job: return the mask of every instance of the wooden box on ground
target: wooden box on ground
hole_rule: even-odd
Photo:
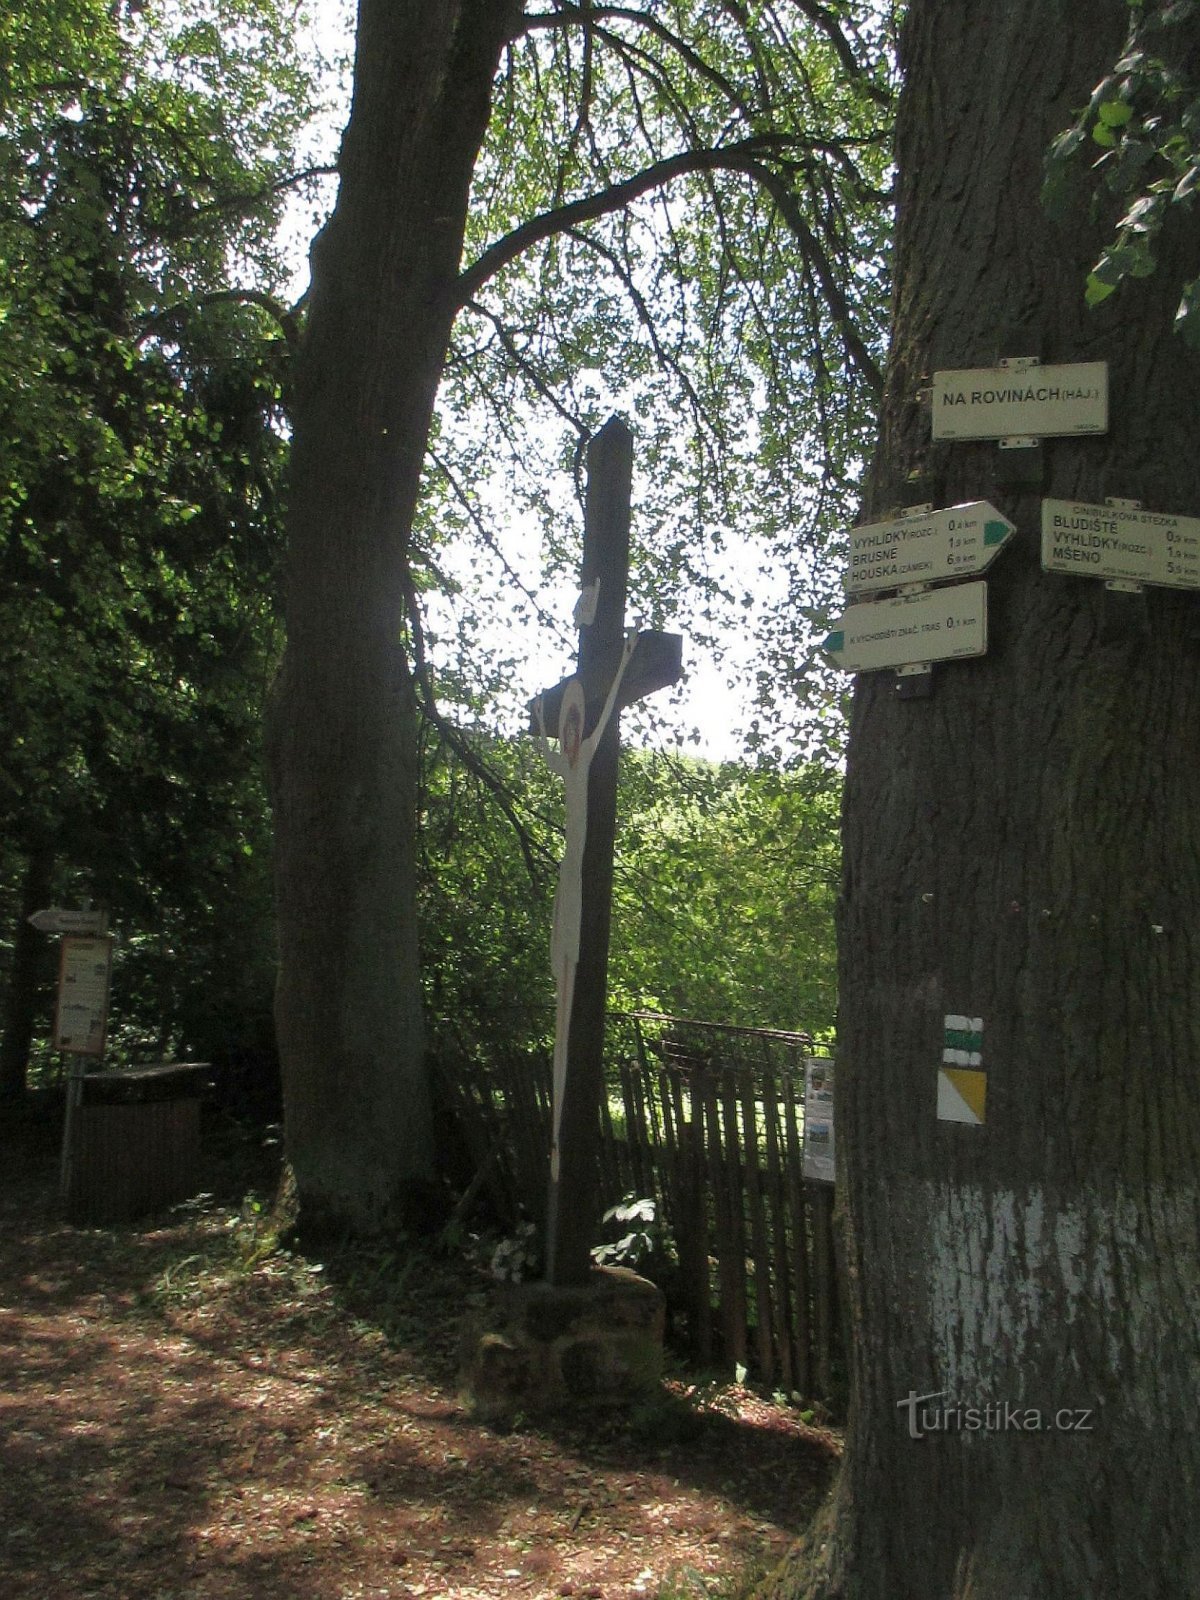
[[[73,1139],[66,1198],[68,1216],[73,1222],[99,1224],[128,1221],[190,1197],[198,1188],[200,1160],[200,1103],[210,1069],[207,1064],[164,1064],[84,1076]]]

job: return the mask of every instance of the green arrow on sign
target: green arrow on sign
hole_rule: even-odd
[[[848,596],[903,589],[909,585],[959,581],[984,572],[1016,531],[1015,525],[988,501],[975,501],[949,507],[911,511],[880,523],[861,525],[849,531],[850,561],[844,581]]]

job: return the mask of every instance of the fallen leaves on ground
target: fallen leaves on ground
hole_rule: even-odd
[[[457,1340],[463,1316],[486,1305],[490,1284],[478,1267],[411,1246],[338,1252],[319,1262],[277,1248],[268,1230],[264,1203],[208,1199],[137,1227],[75,1228],[59,1219],[50,1141],[19,1134],[5,1143],[0,1191],[0,1590],[10,1600],[409,1600],[490,1600],[499,1596],[585,1600],[716,1594],[726,1576],[776,1559],[803,1528],[826,1487],[838,1440],[747,1389],[677,1379],[631,1410],[497,1430],[474,1421],[456,1393]]]

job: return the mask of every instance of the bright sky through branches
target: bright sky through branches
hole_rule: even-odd
[[[496,492],[502,471],[493,482],[482,481],[477,473],[458,479],[448,500],[460,514],[457,529],[435,529],[425,601],[432,660],[444,694],[483,682],[484,719],[510,733],[524,729],[524,704],[557,673],[569,670],[573,645],[569,621],[576,593],[568,575],[578,563],[583,518],[568,475],[563,475],[561,506],[549,530],[519,503],[519,497]],[[723,760],[745,756],[745,733],[755,717],[754,697],[765,617],[787,605],[787,578],[779,572],[763,573],[764,555],[749,534],[725,528],[723,543],[714,531],[681,519],[676,530],[690,564],[703,569],[711,592],[669,586],[656,592],[663,605],[653,624],[685,634],[683,683],[648,709],[628,714],[626,738]],[[332,162],[348,111],[353,7],[328,0],[310,23],[315,47],[328,66],[325,85],[326,119],[318,132],[319,160]],[[633,397],[608,390],[599,374],[580,372],[574,382],[611,395],[612,405],[635,427],[634,538],[645,537],[650,521],[638,512],[639,476],[652,487],[654,468],[639,449]],[[288,245],[295,259],[297,296],[307,281],[307,247],[321,218],[310,204],[293,207]],[[533,455],[552,456],[546,420],[520,405],[511,411],[510,439],[528,437]],[[475,448],[490,464],[513,445],[489,431],[485,416],[474,434]],[[465,422],[443,413],[447,433]],[[556,636],[536,612],[561,622]],[[321,198],[331,206],[335,189],[331,180]],[[704,635],[706,628],[724,654],[722,661]],[[463,710],[449,702],[448,713],[459,718]],[[715,602],[722,620],[708,620]],[[731,597],[722,607],[713,594]]]

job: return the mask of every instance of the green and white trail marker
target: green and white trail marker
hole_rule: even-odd
[[[985,655],[987,648],[987,583],[979,581],[848,606],[834,631],[827,636],[822,647],[840,668],[851,673]]]
[[[850,530],[850,562],[844,585],[847,594],[861,594],[916,583],[926,583],[974,576],[987,568],[1017,529],[988,501],[977,501],[942,509],[917,511],[883,522],[860,526]]]
[[[982,1068],[982,1019],[947,1014],[944,1019],[944,1042],[942,1063],[938,1076],[937,1119],[981,1126],[986,1121],[986,1074]]]

